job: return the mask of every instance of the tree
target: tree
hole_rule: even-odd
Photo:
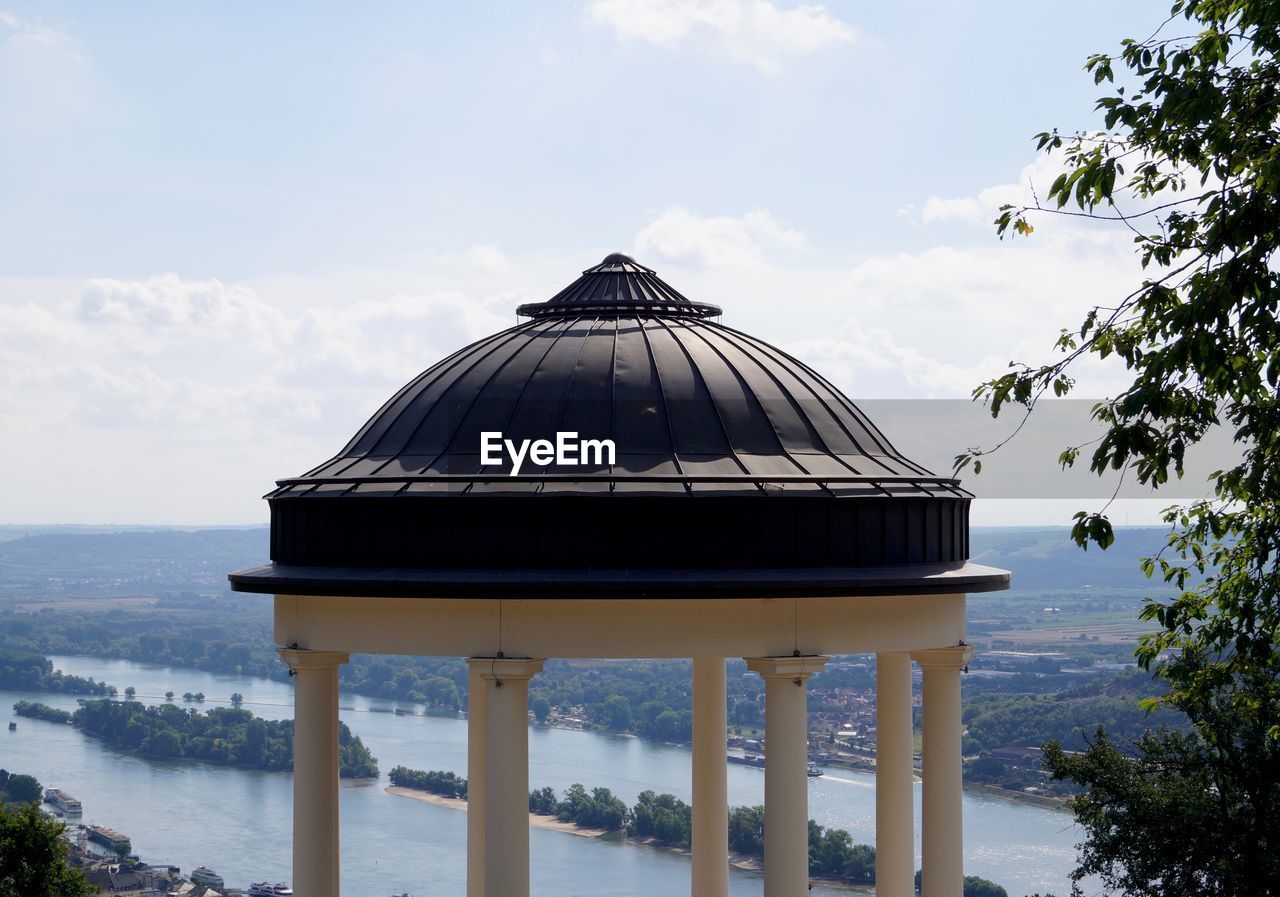
[[[461,706],[461,693],[457,685],[451,680],[442,676],[437,676],[427,679],[422,685],[421,690],[426,699],[425,703],[439,707],[455,710]]]
[[[632,720],[631,702],[624,696],[612,694],[603,702],[603,718],[604,724],[610,731],[625,732],[630,728]]]
[[[549,715],[551,707],[550,703],[546,697],[542,695],[534,695],[530,701],[530,708],[539,723],[545,723]]]
[[[963,897],[1008,897],[1007,890],[1003,887],[989,880],[976,876],[963,876]],[[915,890],[918,894],[921,890],[922,870],[917,869],[915,876]],[[1053,894],[1047,894],[1043,897],[1053,897]],[[1041,897],[1038,894],[1032,897]]]
[[[662,844],[674,846],[687,846],[691,843],[692,807],[670,794],[657,794],[649,789],[639,794],[637,802],[630,810],[627,831],[634,838],[651,839]]]
[[[96,892],[81,871],[69,868],[66,863],[67,843],[62,836],[65,827],[43,813],[32,803],[15,810],[7,810],[0,806],[0,897],[89,897]]]
[[[1280,279],[1275,258],[1280,241],[1280,60],[1280,6],[1270,0],[1175,0],[1169,19],[1144,40],[1125,40],[1119,55],[1094,54],[1085,65],[1107,92],[1098,100],[1104,131],[1039,134],[1038,148],[1061,155],[1066,168],[1045,193],[1045,204],[1001,208],[996,224],[998,234],[1031,235],[1033,219],[1066,214],[1107,222],[1130,232],[1147,276],[1126,296],[1104,299],[1058,339],[1056,359],[1019,365],[975,390],[995,415],[1016,404],[1029,415],[1042,395],[1069,395],[1076,363],[1085,356],[1120,359],[1133,381],[1093,410],[1104,431],[1088,459],[1093,472],[1123,471],[1154,487],[1182,474],[1185,452],[1216,426],[1229,427],[1241,448],[1240,462],[1212,475],[1213,497],[1167,510],[1171,531],[1166,551],[1144,562],[1145,571],[1177,586],[1177,597],[1148,599],[1141,615],[1157,627],[1139,642],[1138,661],[1170,683],[1167,695],[1148,700],[1184,711],[1195,729],[1186,743],[1139,741],[1129,771],[1142,772],[1146,750],[1177,759],[1174,776],[1209,776],[1218,796],[1214,813],[1236,825],[1205,826],[1204,850],[1161,854],[1165,866],[1153,868],[1087,822],[1086,854],[1127,880],[1198,881],[1201,894],[1244,895],[1278,892],[1280,811],[1280,378]],[[1137,801],[1145,796],[1102,773],[1123,767],[1109,755],[1110,765],[1060,763],[1054,770],[1096,788],[1076,805],[1085,813],[1102,800]],[[1072,535],[1081,546],[1111,544],[1115,535],[1104,510],[1077,512]],[[981,467],[980,450],[958,455],[956,468]],[[1065,467],[1076,463],[1084,446],[1069,446],[1058,459]],[[1140,816],[1143,808],[1130,802],[1111,809]]]
[[[733,807],[729,812],[728,829],[728,837],[730,849],[737,853],[748,855],[758,855],[763,853],[763,836],[764,810],[763,806],[744,807]]]
[[[652,727],[653,737],[670,742],[682,742],[690,740],[692,732],[692,713],[686,710],[679,711],[667,710],[659,714]]]
[[[867,845],[855,845],[849,832],[836,829],[826,829],[809,819],[809,862],[811,875],[840,879],[865,885],[873,885],[875,878],[875,849]]]
[[[1046,745],[1044,760],[1055,777],[1082,783],[1088,789],[1073,800],[1073,811],[1086,833],[1078,867],[1072,874],[1075,893],[1085,878],[1098,875],[1108,890],[1136,897],[1188,897],[1205,894],[1243,893],[1256,871],[1233,868],[1257,834],[1249,829],[1238,793],[1218,793],[1219,782],[1231,788],[1231,782],[1218,775],[1211,748],[1200,736],[1163,729],[1143,734],[1132,750],[1124,750],[1099,729],[1085,753],[1065,753],[1055,742]],[[1274,867],[1276,858],[1264,856],[1263,861]]]
[[[0,768],[0,804],[7,803],[21,804],[32,803],[39,803],[43,797],[43,788],[41,784],[35,777],[24,774],[9,773],[7,770]]]
[[[230,697],[230,701],[233,707],[240,708],[244,701],[243,695],[237,692],[232,694]]]
[[[147,756],[159,759],[170,759],[180,757],[182,753],[182,745],[181,738],[177,732],[170,728],[164,728],[153,733],[144,740],[141,745],[141,751]]]
[[[963,876],[963,897],[1008,897],[1007,889],[987,879],[977,876]]]
[[[171,690],[164,692],[164,696],[167,701],[172,701],[175,693]]]
[[[530,792],[529,812],[540,815],[556,815],[558,803],[554,789],[548,785]]]

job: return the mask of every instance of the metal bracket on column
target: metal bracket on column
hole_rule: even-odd
[[[830,657],[823,655],[809,655],[772,657],[744,658],[748,669],[759,674],[765,678],[791,678],[795,685],[801,686],[816,673],[822,671]]]
[[[932,667],[964,669],[973,655],[974,647],[963,642],[954,646],[938,648],[924,649],[911,652],[911,658],[923,668]]]
[[[492,657],[470,657],[467,662],[477,669],[483,679],[494,683],[495,687],[501,687],[505,680],[529,679],[537,673],[541,671],[545,662],[545,658],[509,657],[500,655]]]
[[[304,649],[291,645],[290,647],[277,649],[278,656],[290,667],[291,676],[300,671],[312,670],[335,669],[340,665],[349,662],[351,655],[347,652]]]

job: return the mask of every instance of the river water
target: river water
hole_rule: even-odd
[[[186,872],[198,864],[212,867],[232,886],[244,887],[253,880],[291,880],[291,775],[183,762],[151,762],[114,750],[68,726],[13,716],[12,703],[25,698],[74,711],[76,696],[0,690],[0,718],[18,720],[17,732],[0,731],[0,767],[34,775],[47,787],[64,788],[84,803],[83,822],[105,824],[130,835],[135,852],[148,862],[177,864]],[[343,694],[341,717],[377,757],[384,778],[378,781],[343,781],[341,789],[342,890],[351,897],[380,897],[407,892],[418,897],[451,897],[465,893],[465,813],[387,794],[385,774],[395,765],[466,772],[466,722],[426,715],[413,704]],[[1079,832],[1065,813],[965,794],[965,871],[1005,885],[1011,897],[1048,892],[1067,895]],[[536,727],[530,730],[530,786],[563,789],[573,783],[609,787],[630,805],[645,788],[690,799],[690,750],[635,738]],[[666,851],[531,828],[532,892],[540,897],[688,894],[688,858]],[[247,709],[269,720],[292,717],[292,688],[286,683],[98,658],[58,656],[52,662],[64,672],[137,688],[139,701],[161,703],[165,691],[206,693],[206,708],[241,692]],[[856,772],[833,770],[810,782],[810,815],[822,825],[848,829],[857,843],[874,843],[874,777]],[[729,766],[729,797],[732,805],[763,803],[763,771]],[[763,889],[757,874],[734,870],[729,881],[732,897],[758,897]],[[849,893],[815,885],[812,895],[831,897]],[[920,819],[918,783],[916,791],[917,844]],[[396,707],[416,713],[397,717]]]

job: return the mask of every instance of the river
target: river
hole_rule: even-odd
[[[36,776],[47,787],[62,787],[84,803],[83,822],[106,824],[131,836],[134,849],[145,861],[171,863],[187,871],[200,864],[213,868],[233,887],[264,879],[290,881],[291,776],[196,763],[142,760],[108,747],[70,727],[14,716],[11,705],[24,698],[74,711],[76,696],[0,690],[1,716],[18,721],[17,732],[0,732],[0,767]],[[451,897],[465,893],[465,813],[386,794],[386,772],[396,765],[466,772],[466,721],[424,715],[413,704],[344,694],[341,717],[379,759],[381,781],[343,781],[341,789],[342,889],[353,897],[382,897],[407,891],[416,897]],[[1012,897],[1049,892],[1066,896],[1079,833],[1065,813],[965,794],[965,869],[1005,886]],[[609,787],[630,805],[645,788],[690,798],[690,750],[629,737],[535,727],[530,730],[530,786],[563,789],[573,783]],[[532,892],[539,897],[610,897],[688,894],[688,858],[670,852],[531,828]],[[292,687],[274,681],[88,657],[55,656],[53,665],[64,672],[137,688],[139,701],[161,703],[165,691],[206,693],[206,709],[240,692],[255,715],[271,719],[292,717]],[[829,769],[824,777],[810,780],[810,816],[822,825],[848,829],[857,843],[874,843],[874,777],[856,772]],[[763,802],[763,773],[755,768],[728,767],[730,803],[757,804]],[[729,880],[732,897],[759,897],[763,879],[736,869]],[[847,897],[848,892],[815,885],[815,897]],[[917,839],[920,789],[916,785]],[[393,715],[397,707],[416,715]]]

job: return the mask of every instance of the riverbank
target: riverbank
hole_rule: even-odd
[[[999,786],[966,782],[963,787],[967,791],[977,794],[1014,803],[1028,805],[1043,809],[1047,809],[1070,814],[1068,803],[1069,798],[1065,798],[1039,794],[1030,794],[1003,788]]]
[[[463,798],[448,797],[420,790],[396,786],[387,786],[383,789],[388,793],[396,796],[408,798],[437,806],[467,812],[468,802]],[[529,813],[530,826],[542,829],[558,831],[589,838],[599,838],[611,834],[605,830],[580,827],[570,822],[564,822],[554,817]]]
[[[1067,802],[1069,798],[1038,794],[1033,794],[989,784],[972,782],[967,780],[963,782],[963,789],[968,792],[1013,803],[1064,812],[1070,812]],[[837,757],[824,760],[820,765],[826,768],[849,770],[874,775],[876,768],[873,754],[871,757],[860,756],[854,757]],[[916,767],[913,771],[913,781],[922,783],[923,779],[920,769]]]
[[[583,827],[550,816],[529,813],[529,823],[531,827],[562,832],[588,838],[599,838],[612,834],[618,835],[631,844],[685,856],[690,856],[690,848],[665,844],[653,838],[629,838],[623,833]],[[440,807],[467,812],[469,803],[463,798],[449,797],[411,788],[387,785],[384,789],[388,794],[408,798]],[[750,873],[763,874],[763,865],[761,857],[734,853],[729,853],[729,862],[731,867]],[[874,893],[874,886],[860,885],[813,875],[813,880],[826,886],[849,892]]]

